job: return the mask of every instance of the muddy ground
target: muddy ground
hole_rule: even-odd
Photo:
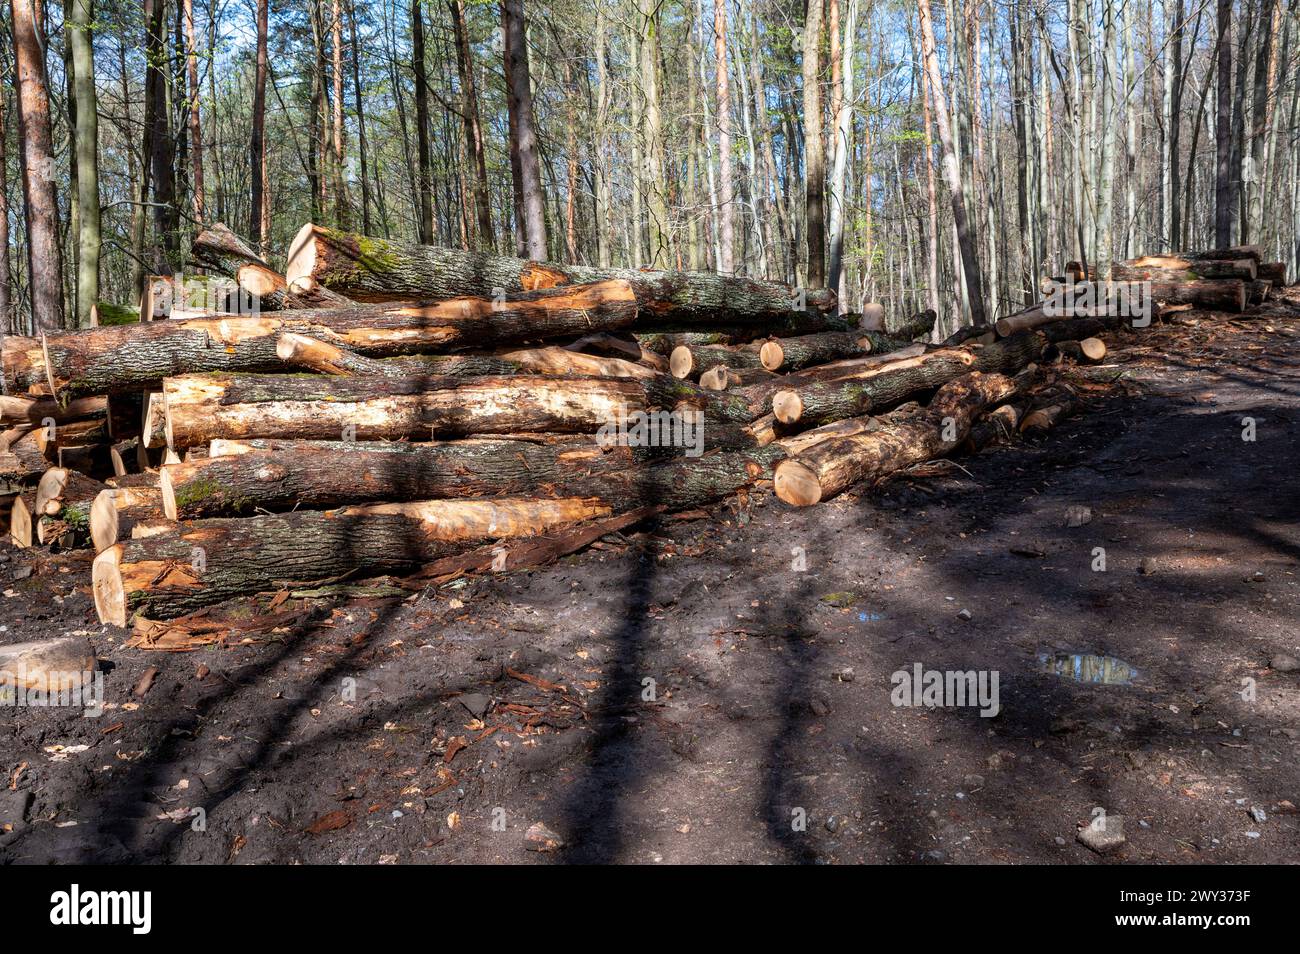
[[[399,597],[285,603],[274,610],[301,614],[272,632],[231,630],[226,643],[175,654],[124,648],[128,633],[94,622],[87,555],[36,556],[0,549],[0,642],[14,642],[84,630],[105,661],[108,709],[96,719],[66,708],[0,711],[0,859],[6,862],[279,863],[867,862],[1258,863],[1300,859],[1300,677],[1281,655],[1299,656],[1300,294],[1248,321],[1194,313],[1183,324],[1110,338],[1117,383],[1088,391],[1084,409],[1046,436],[910,474],[816,507],[794,510],[765,494],[717,508],[709,519],[665,520],[535,572],[475,579]],[[997,671],[1000,711],[894,706],[891,673],[927,669]],[[1123,817],[1124,844],[1101,856],[1076,837],[1098,810]],[[1112,656],[1113,684],[1074,681],[1068,654]],[[531,845],[525,832],[539,822],[564,843]],[[131,693],[149,666],[159,674],[141,698]],[[1091,521],[1067,527],[1069,508],[1089,507]]]

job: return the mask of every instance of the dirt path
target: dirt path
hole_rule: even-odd
[[[124,634],[93,623],[85,556],[29,561],[21,552],[0,550],[2,642],[84,630],[113,667],[104,680],[112,707],[96,720],[66,709],[0,711],[0,859],[7,861],[313,862],[1278,862],[1295,861],[1299,847],[1300,674],[1268,668],[1276,653],[1300,656],[1300,502],[1290,484],[1300,467],[1300,320],[1276,317],[1159,328],[1114,349],[1121,381],[1048,436],[812,508],[794,511],[771,498],[723,507],[721,519],[671,521],[542,570],[401,598],[321,606],[292,625],[244,645],[172,654],[119,649]],[[997,672],[999,711],[894,706],[891,674],[922,669]],[[1048,670],[1073,666],[1069,653],[1115,657],[1136,672],[1130,684],[1086,684]],[[1126,844],[1103,859],[1075,839],[1096,808],[1122,818]],[[526,829],[541,821],[567,842],[558,852],[526,851]],[[161,670],[143,699],[129,694],[147,666]],[[1068,508],[1089,507],[1090,522],[1066,527]]]

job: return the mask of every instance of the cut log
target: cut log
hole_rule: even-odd
[[[1195,253],[1194,257],[1213,260],[1226,259],[1252,259],[1258,262],[1262,260],[1263,248],[1258,245],[1241,245],[1217,250],[1211,250]]]
[[[1260,263],[1257,270],[1257,277],[1262,280],[1268,280],[1277,288],[1285,287],[1287,283],[1287,267],[1285,262]]]
[[[555,432],[588,433],[655,408],[679,409],[684,405],[701,409],[708,424],[747,424],[754,416],[742,402],[731,402],[689,384],[664,376],[652,379],[574,378],[517,375],[474,378],[426,378],[328,377],[304,375],[213,375],[170,377],[164,383],[167,445],[176,450],[203,444],[215,438],[387,439],[431,439],[482,434]],[[710,446],[718,446],[723,433],[715,425],[710,432]]]
[[[322,287],[317,287],[300,293],[290,290],[283,275],[264,265],[250,262],[239,266],[234,274],[237,283],[263,311],[293,310],[338,307],[353,304],[351,299]]]
[[[165,320],[177,320],[226,314],[249,313],[251,309],[247,296],[231,278],[220,276],[193,275],[187,276],[152,275],[147,277],[141,297],[140,323]]]
[[[751,347],[714,347],[679,345],[669,355],[669,366],[671,374],[676,378],[684,380],[698,380],[703,373],[714,367],[745,369],[762,368],[758,350]]]
[[[676,347],[702,347],[723,346],[744,343],[750,340],[742,329],[729,329],[724,331],[711,331],[651,332],[635,333],[634,338],[641,347],[663,356],[669,356]]]
[[[170,519],[183,520],[294,508],[325,509],[349,502],[530,495],[542,497],[575,496],[599,500],[616,509],[652,502],[674,509],[691,509],[731,493],[763,474],[785,453],[780,447],[682,457],[651,464],[645,449],[614,446],[603,449],[594,443],[543,445],[507,440],[475,440],[444,443],[320,442],[253,441],[231,454],[229,445],[217,448],[224,455],[163,467],[160,477],[163,512]]]
[[[47,693],[65,693],[77,690],[94,678],[98,668],[98,659],[88,640],[78,636],[63,636],[50,639],[0,646],[0,681],[7,687]]]
[[[1246,284],[1238,279],[1177,282],[1151,282],[1151,297],[1160,302],[1185,303],[1201,309],[1226,311],[1238,313],[1244,310],[1247,300]]]
[[[3,369],[9,392],[48,396],[51,380],[61,399],[147,388],[156,389],[164,376],[214,371],[276,371],[284,366],[276,354],[276,340],[282,332],[295,332],[328,341],[372,358],[452,350],[470,345],[480,348],[506,343],[630,327],[638,318],[633,291],[626,282],[611,282],[540,292],[499,304],[489,299],[462,299],[434,305],[377,305],[309,311],[291,311],[259,316],[163,322],[99,328],[50,337],[43,349],[41,339],[7,336],[3,343]]]
[[[938,387],[971,371],[1015,374],[1039,359],[1050,342],[1044,335],[1034,331],[1025,331],[977,349],[961,348],[940,348],[916,357],[897,360],[869,368],[857,375],[829,382],[816,382],[792,389],[777,390],[772,399],[772,410],[778,421],[787,424],[819,425],[875,412],[924,391]]]
[[[770,340],[763,343],[759,353],[762,366],[771,371],[789,372],[837,360],[870,354],[874,351],[880,335],[857,332],[830,332],[813,335]]]
[[[328,512],[310,511],[236,519],[214,519],[109,546],[95,558],[91,579],[99,620],[122,627],[138,611],[158,620],[186,614],[229,598],[330,579],[408,571],[449,554],[488,542],[532,535],[611,515],[609,506],[580,498],[545,500],[504,498],[490,501],[445,501],[359,506]]]
[[[6,427],[16,424],[42,425],[51,420],[60,423],[105,417],[107,402],[103,396],[86,397],[64,404],[48,399],[38,400],[17,396],[0,396],[0,424]]]
[[[1090,337],[1079,341],[1064,340],[1055,343],[1055,347],[1064,355],[1078,363],[1088,363],[1093,364],[1101,362],[1105,358],[1107,351],[1105,344],[1098,338]]]
[[[761,382],[770,381],[777,377],[763,368],[736,369],[722,365],[715,365],[700,375],[699,384],[702,389],[713,391],[724,391],[753,385]]]
[[[558,347],[522,349],[491,355],[413,356],[379,359],[368,358],[333,344],[292,332],[281,334],[277,344],[277,354],[288,366],[309,368],[320,373],[344,376],[365,374],[389,377],[475,377],[521,373],[607,377],[655,378],[658,374],[654,369],[625,360],[585,354]]]
[[[1066,397],[1054,403],[1032,410],[1022,418],[1019,427],[1020,433],[1034,433],[1049,430],[1072,411],[1076,403],[1074,399]]]
[[[83,499],[92,499],[103,487],[102,483],[93,479],[78,471],[62,467],[51,467],[45,471],[38,484],[35,501],[36,514],[44,516],[55,516],[68,504]]]
[[[167,443],[166,430],[166,406],[163,394],[159,391],[147,393],[143,405],[143,420],[141,430],[141,439],[143,447],[149,449],[165,447]]]
[[[774,480],[774,489],[781,500],[796,506],[807,506],[833,497],[854,484],[950,453],[964,441],[974,419],[987,408],[1015,394],[1016,384],[1005,375],[974,372],[951,380],[940,389],[924,414],[909,415],[902,422],[882,424],[877,430],[826,440],[777,465]]]
[[[1009,442],[1018,432],[1018,426],[1023,412],[1021,408],[1014,404],[1008,403],[994,409],[981,416],[974,424],[962,448],[965,453],[973,454],[990,445]]]
[[[1238,279],[1252,282],[1257,276],[1257,262],[1251,258],[1215,260],[1173,255],[1144,256],[1125,262],[1113,263],[1111,271],[1111,279],[1119,281],[1146,281],[1179,282],[1206,279]]]
[[[929,338],[933,331],[937,318],[937,313],[930,308],[901,320],[891,318],[886,322],[886,332],[892,337],[907,341],[911,341],[923,338]]]
[[[659,272],[630,269],[605,269],[537,262],[482,253],[373,238],[307,224],[290,245],[285,274],[291,288],[324,286],[359,301],[440,300],[465,296],[513,296],[521,292],[614,279],[626,281],[635,289],[637,302],[647,317],[654,316],[661,325],[675,322],[689,324],[788,325],[792,332],[822,330],[839,323],[827,313],[835,307],[834,293],[825,290],[806,295],[807,311],[796,311],[797,296],[784,284],[706,272]]]
[[[100,552],[123,539],[129,539],[132,529],[140,522],[157,520],[163,517],[163,493],[158,487],[138,486],[121,488],[109,488],[100,492],[92,503],[89,513],[90,536],[95,552]]]
[[[1273,284],[1270,280],[1264,279],[1251,281],[1246,283],[1247,297],[1248,304],[1262,304],[1268,300],[1272,292]]]
[[[191,255],[204,267],[232,278],[240,265],[248,263],[269,267],[253,248],[222,223],[212,223],[197,234],[191,245]]]

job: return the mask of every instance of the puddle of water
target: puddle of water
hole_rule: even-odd
[[[1039,661],[1045,672],[1083,683],[1115,685],[1131,685],[1138,675],[1138,671],[1128,663],[1115,657],[1090,654],[1062,654],[1040,653]]]

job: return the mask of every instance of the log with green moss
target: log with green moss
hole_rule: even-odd
[[[647,271],[544,263],[486,253],[381,239],[309,224],[302,228],[290,246],[285,274],[291,288],[300,291],[321,285],[360,301],[437,300],[466,296],[509,296],[538,289],[616,279],[628,282],[634,289],[643,320],[659,324],[763,326],[766,330],[796,333],[828,329],[841,323],[833,316],[835,297],[830,291],[807,293],[802,302],[790,287],[780,283],[707,272]]]

